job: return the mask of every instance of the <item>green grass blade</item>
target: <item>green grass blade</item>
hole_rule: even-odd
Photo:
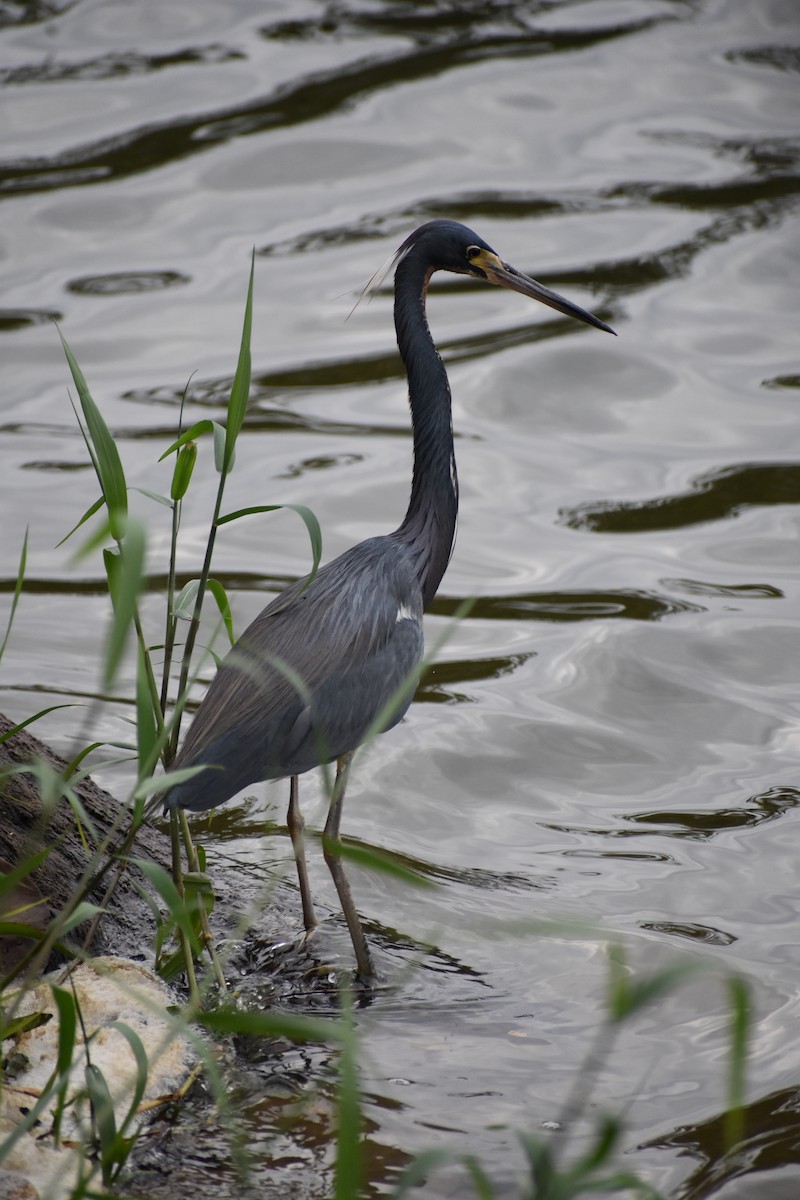
[[[198,1014],[196,1020],[208,1030],[222,1034],[242,1034],[257,1037],[283,1037],[296,1042],[340,1043],[347,1034],[340,1020],[266,1011],[246,1011],[230,1008],[220,1008],[215,1010]]]
[[[109,595],[112,602],[112,606],[116,608],[121,570],[121,558],[118,548],[108,548],[103,551],[103,559]]]
[[[40,1118],[44,1113],[50,1120],[50,1114],[45,1114],[52,1101],[52,1093],[50,1088],[45,1088],[34,1104],[28,1108],[22,1120],[13,1126],[0,1144],[0,1163],[7,1161],[12,1149],[25,1134],[34,1129],[40,1124]],[[57,1126],[54,1115],[52,1129],[55,1138]],[[69,1082],[67,1078],[64,1082],[65,1087]],[[36,1135],[40,1132],[37,1128]]]
[[[112,535],[111,532],[110,522],[106,519],[97,526],[82,545],[74,552],[73,558],[72,562],[78,562],[92,554],[100,547],[104,545]]]
[[[59,1018],[59,1028],[57,1058],[55,1074],[60,1081],[58,1087],[58,1098],[54,1109],[53,1132],[56,1144],[58,1144],[67,1091],[75,1044],[77,1025],[77,1012],[75,999],[71,992],[52,984],[51,990]]]
[[[107,572],[113,607],[113,619],[105,650],[103,669],[103,686],[109,687],[115,676],[121,661],[137,609],[138,598],[144,582],[145,541],[144,528],[140,523],[131,521],[118,555],[106,554]]]
[[[14,1018],[3,1024],[0,1018],[0,1039],[4,1041],[12,1038],[16,1038],[23,1034],[44,1026],[52,1020],[52,1014],[45,1012],[34,1012],[23,1016]]]
[[[92,398],[84,377],[65,339],[59,329],[59,334],[78,394],[87,427],[93,453],[93,460],[108,511],[112,535],[118,542],[124,536],[127,517],[127,487],[120,457],[116,444],[97,406]]]
[[[401,1200],[412,1193],[417,1194],[417,1190],[427,1184],[429,1175],[438,1167],[450,1164],[455,1160],[452,1152],[441,1148],[431,1148],[419,1152],[403,1170],[398,1179],[392,1195],[392,1200]]]
[[[725,1119],[725,1132],[727,1147],[731,1148],[741,1141],[744,1135],[745,1072],[751,1013],[749,989],[745,980],[735,975],[727,982],[732,1011],[730,1057],[727,1108]]]
[[[598,1171],[607,1167],[614,1156],[622,1131],[621,1121],[615,1116],[610,1114],[601,1114],[593,1139],[587,1151],[579,1157],[575,1164],[562,1173],[560,1177],[567,1195],[580,1195],[583,1190],[592,1187]]]
[[[309,585],[317,573],[322,553],[322,538],[321,529],[317,518],[311,509],[304,505],[292,504],[275,504],[248,507],[220,516],[217,520],[217,527],[249,515],[278,511],[282,509],[291,510],[301,517],[307,529],[311,545],[313,559],[311,571],[305,581],[305,586]]]
[[[136,1075],[133,1093],[128,1111],[120,1126],[120,1133],[124,1133],[135,1116],[144,1096],[147,1084],[149,1069],[149,1061],[143,1043],[135,1031],[122,1021],[118,1020],[111,1023],[111,1028],[116,1028],[128,1042],[136,1062]]]
[[[65,934],[69,932],[74,928],[84,922],[105,911],[104,909],[97,905],[87,901],[83,901],[77,905],[73,911],[63,922],[61,926],[61,933]]]
[[[42,941],[46,935],[44,930],[21,921],[12,920],[8,920],[0,918],[0,938],[13,937],[23,938],[38,942]],[[33,906],[29,904],[28,908]]]
[[[149,777],[141,781],[137,786],[133,794],[133,799],[137,801],[162,792],[166,792],[172,787],[191,778],[205,770],[217,768],[210,764],[204,764],[187,767],[165,773],[156,777]]]
[[[13,869],[6,872],[0,872],[0,900],[6,892],[11,891],[42,864],[52,851],[54,847],[48,845],[30,857],[25,859]],[[28,766],[24,764],[20,766],[20,771],[28,771]]]
[[[172,501],[167,497],[151,490],[146,488],[136,486],[130,489],[136,492],[171,510],[172,506]]]
[[[117,1140],[116,1120],[113,1103],[104,1075],[96,1065],[88,1063],[85,1068],[85,1080],[90,1102],[95,1134],[99,1144],[103,1181],[107,1185],[112,1181],[112,1170],[115,1160],[115,1147]]]
[[[543,1138],[529,1134],[525,1131],[518,1131],[517,1136],[527,1159],[533,1186],[531,1194],[536,1197],[540,1196],[547,1197],[553,1194],[553,1185],[556,1178],[556,1169],[550,1143]]]
[[[176,619],[185,620],[190,620],[194,618],[197,595],[200,584],[200,579],[192,579],[182,588],[173,605],[173,615]],[[208,579],[206,583],[206,589],[214,598],[223,621],[231,644],[235,642],[231,610],[224,586],[218,580]]]
[[[231,451],[230,458],[226,461],[226,447],[227,433],[225,427],[215,422],[213,424],[215,469],[223,478],[227,476],[233,468],[235,456],[235,451]]]
[[[328,838],[323,834],[320,839],[326,853],[353,863],[364,869],[373,870],[397,879],[406,884],[420,888],[435,890],[439,885],[432,880],[405,865],[389,852]]]
[[[181,500],[185,495],[190,483],[197,457],[197,445],[195,441],[189,441],[178,452],[172,478],[170,494],[172,502]]]
[[[611,1011],[614,1020],[620,1022],[653,1003],[673,990],[686,979],[704,969],[704,964],[696,961],[685,961],[655,972],[644,979],[626,979],[624,986],[619,986],[619,979],[612,991]]]
[[[590,1181],[583,1184],[580,1192],[566,1192],[567,1196],[582,1196],[590,1192],[603,1194],[613,1197],[619,1197],[626,1196],[630,1193],[642,1200],[666,1200],[664,1194],[642,1180],[636,1175],[630,1172],[620,1171],[608,1176]]]
[[[36,713],[22,721],[0,735],[0,745],[9,740],[26,727],[43,717],[55,711],[66,708],[74,707],[76,705],[70,704],[58,704],[50,706]]]
[[[217,520],[217,525],[220,526],[246,516],[277,511],[281,509],[284,505],[276,504],[271,505],[265,505],[253,506],[241,509],[231,513],[220,516]]]
[[[67,1073],[71,1066],[77,1026],[77,1013],[75,1000],[71,992],[52,983],[51,990],[59,1014],[59,1036],[57,1056],[56,1071],[60,1076]]]
[[[197,593],[200,585],[200,579],[192,579],[183,587],[174,601],[173,608],[173,616],[178,619],[185,620],[191,620],[193,615],[196,602]]]
[[[1,661],[9,639],[19,599],[21,594],[26,567],[27,559],[28,531],[26,527],[21,553],[20,560],[10,612],[3,641],[0,645],[0,659]]]
[[[57,543],[55,549],[59,548],[87,521],[102,508],[105,502],[102,496],[90,506],[72,529]]]
[[[255,250],[253,250],[239,355],[229,401],[222,473],[228,474],[232,466],[235,446],[244,421],[249,396],[251,376],[251,358],[250,347],[251,341]]]
[[[159,894],[167,907],[171,918],[185,936],[194,954],[198,954],[200,949],[196,930],[193,921],[193,913],[178,891],[170,875],[158,864],[150,860],[132,859]]]
[[[160,456],[158,460],[160,463],[171,454],[175,452],[188,443],[206,434],[214,432],[216,423],[209,418],[205,418],[195,424],[181,434]]]
[[[354,1200],[361,1195],[361,1153],[360,1140],[362,1123],[357,1064],[356,1036],[352,1011],[352,998],[346,986],[341,995],[342,1017],[340,1023],[344,1033],[339,1055],[338,1118],[334,1200]]]
[[[462,1160],[469,1176],[479,1200],[494,1200],[495,1193],[492,1187],[488,1177],[476,1159],[472,1156],[468,1156]]]
[[[231,645],[235,644],[232,615],[226,591],[223,585],[216,579],[209,578],[206,587],[213,597],[216,603],[224,624]]]
[[[74,774],[85,758],[95,750],[111,743],[106,743],[102,741],[96,741],[88,744],[81,749],[78,753],[66,766],[63,771],[64,780],[69,780]]]
[[[140,776],[154,760],[154,752],[158,739],[157,724],[150,689],[148,685],[147,670],[143,648],[138,644],[137,650],[136,695],[136,715],[137,759]]]

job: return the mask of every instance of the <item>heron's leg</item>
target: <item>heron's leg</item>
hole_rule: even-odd
[[[355,906],[340,856],[337,851],[340,840],[339,830],[344,796],[352,755],[352,751],[338,759],[336,777],[328,815],[324,831],[323,848],[325,860],[331,873],[350,934],[357,962],[357,974],[364,979],[373,978],[374,972],[370,952]]]
[[[299,791],[298,776],[292,775],[290,781],[290,797],[287,818],[287,824],[292,843],[300,890],[304,925],[307,932],[313,930],[317,924],[309,883],[303,835],[305,824],[299,805]]]

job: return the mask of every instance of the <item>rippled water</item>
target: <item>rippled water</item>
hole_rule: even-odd
[[[345,320],[365,282],[418,222],[445,214],[473,225],[505,258],[595,311],[619,331],[614,341],[510,294],[454,280],[431,289],[430,320],[451,372],[462,497],[459,542],[427,626],[435,639],[466,596],[478,601],[444,648],[403,725],[373,745],[353,775],[344,831],[403,856],[441,885],[430,895],[367,873],[353,879],[381,969],[398,987],[361,1014],[369,1194],[382,1194],[408,1155],[433,1144],[478,1154],[502,1195],[513,1195],[522,1160],[514,1131],[555,1121],[604,1007],[605,961],[601,935],[541,936],[518,929],[529,918],[577,918],[624,935],[637,970],[686,954],[741,971],[753,984],[757,1016],[750,1064],[747,1153],[722,1155],[726,997],[718,978],[704,977],[627,1030],[597,1083],[598,1106],[626,1108],[626,1165],[671,1193],[701,1198],[742,1173],[753,1197],[797,1169],[798,1051],[798,593],[798,274],[800,10],[794,0],[597,0],[514,3],[171,3],[0,3],[0,352],[3,362],[1,588],[10,599],[25,524],[30,526],[29,580],[0,680],[0,707],[14,717],[97,694],[104,605],[99,564],[53,548],[97,494],[66,395],[67,372],[51,319],[57,316],[118,439],[132,485],[166,491],[167,469],[157,466],[190,373],[189,419],[221,415],[238,344],[249,251],[257,249],[253,398],[228,499],[231,508],[274,501],[311,504],[323,523],[326,557],[399,522],[407,497],[411,458],[404,381],[394,346],[389,286]],[[256,1167],[247,1195],[325,1196],[330,1191],[330,1055],[323,1050],[272,1051],[235,1082]],[[294,517],[283,515],[226,528],[216,569],[231,591],[239,630],[277,588],[307,569],[309,549]],[[261,830],[284,821],[284,784],[221,812],[206,839],[217,860],[241,859],[254,889],[266,866]],[[194,1132],[181,1144],[183,1184],[242,1195],[216,1134]],[[207,489],[186,507],[182,571],[196,573],[215,484],[206,450]],[[97,738],[128,737],[129,678],[101,717]],[[314,863],[314,889],[329,917],[323,937],[348,954],[325,869]],[[81,724],[80,709],[65,709],[39,723],[40,734],[65,750]],[[135,500],[152,522],[153,620],[167,534],[159,510]],[[463,1175],[433,1175],[424,1195],[465,1195]],[[303,781],[308,816],[322,821],[319,780]],[[101,781],[122,786],[125,769],[100,765]],[[298,1096],[308,1099],[300,1120],[283,1121]],[[265,853],[286,858],[283,838]]]

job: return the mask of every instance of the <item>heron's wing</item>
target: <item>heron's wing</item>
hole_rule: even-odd
[[[399,719],[411,699],[398,689],[422,656],[421,595],[405,550],[389,538],[375,538],[356,547],[321,570],[308,589],[295,584],[258,615],[224,661],[198,709],[175,766],[209,763],[215,766],[172,791],[167,802],[194,808],[212,808],[255,780],[299,773],[353,749],[394,695],[397,704],[381,723],[385,729]]]

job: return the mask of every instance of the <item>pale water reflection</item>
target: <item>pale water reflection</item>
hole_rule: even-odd
[[[394,347],[389,283],[345,320],[366,281],[417,223],[445,215],[473,225],[504,257],[608,320],[621,336],[608,340],[511,295],[456,280],[431,289],[430,320],[451,372],[462,500],[458,547],[427,626],[435,639],[466,597],[476,597],[401,726],[370,749],[354,773],[343,830],[390,851],[440,885],[422,894],[384,876],[358,875],[353,886],[382,970],[398,987],[361,1014],[368,1195],[384,1195],[409,1155],[433,1145],[478,1155],[501,1196],[515,1196],[523,1159],[514,1131],[555,1121],[605,1005],[604,934],[622,933],[639,970],[688,954],[743,973],[756,997],[745,1150],[726,1159],[722,1139],[727,997],[711,974],[639,1018],[598,1079],[597,1104],[626,1111],[625,1164],[671,1195],[700,1198],[748,1171],[757,1196],[797,1169],[798,907],[800,484],[797,336],[800,16],[795,0],[533,0],[503,3],[139,3],[77,2],[0,5],[0,351],[3,367],[0,588],[10,598],[25,525],[30,527],[28,582],[0,678],[0,708],[14,717],[98,693],[99,637],[107,616],[99,563],[53,547],[96,497],[95,485],[66,396],[68,375],[52,321],[58,319],[118,440],[132,485],[165,492],[169,475],[155,461],[169,442],[189,375],[188,419],[221,416],[235,362],[250,249],[257,251],[252,401],[228,498],[231,508],[274,502],[312,505],[323,525],[326,558],[400,520],[411,468],[404,380]],[[201,1110],[181,1115],[165,1159],[159,1142],[143,1147],[137,1184],[145,1194],[179,1194],[175,1176],[158,1172],[177,1153],[185,1194],[328,1196],[331,1187],[331,1050],[251,1046],[231,1076],[255,1170],[243,1192],[220,1132]],[[238,630],[283,584],[308,570],[308,542],[286,514],[225,528],[215,572],[231,591]],[[255,903],[276,862],[286,864],[283,784],[220,812],[205,839],[213,859],[241,864],[243,897]],[[276,914],[294,911],[282,885],[276,911],[264,904],[240,961],[253,1004],[301,1004],[301,963],[275,959]],[[199,462],[209,487],[185,509],[182,576],[196,574],[214,485],[210,452]],[[98,722],[97,739],[128,740],[134,683],[129,669]],[[137,494],[132,503],[152,523],[153,639],[168,536],[159,509]],[[327,912],[323,952],[349,955],[327,879],[315,863],[313,886]],[[83,717],[69,708],[42,720],[39,734],[66,751]],[[468,1195],[457,1170],[430,1176],[426,1197]],[[110,748],[97,756],[100,781],[122,790],[128,776]],[[582,933],[542,936],[523,927],[539,919],[583,921]],[[308,816],[321,821],[319,781],[304,782]],[[333,999],[310,988],[306,1003],[326,1009]]]

